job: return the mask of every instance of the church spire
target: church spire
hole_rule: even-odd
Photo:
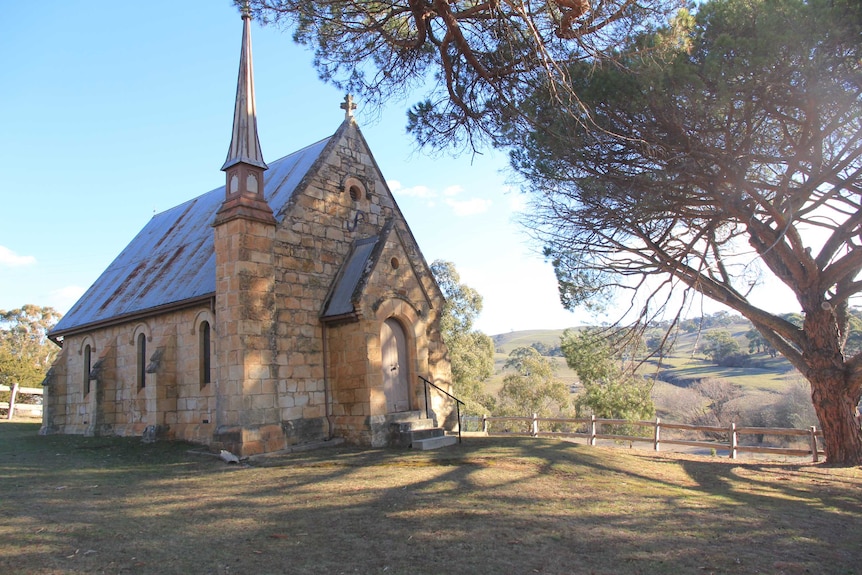
[[[226,170],[236,163],[242,162],[267,169],[267,166],[263,159],[257,130],[255,96],[254,91],[252,52],[250,25],[251,17],[249,5],[247,1],[242,6],[243,29],[241,53],[237,86],[233,124],[232,137],[226,160],[221,170]]]
[[[242,8],[243,29],[242,43],[231,140],[226,160],[221,169],[226,175],[225,200],[217,215],[215,225],[240,217],[268,223],[276,223],[272,211],[264,197],[264,180],[263,173],[268,167],[263,159],[257,129],[254,89],[250,26],[251,16],[248,0],[244,0]]]

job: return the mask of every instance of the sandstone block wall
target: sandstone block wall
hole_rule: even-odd
[[[43,419],[43,428],[47,433],[58,429],[65,433],[96,435],[141,435],[148,425],[158,426],[173,437],[194,441],[209,440],[215,411],[214,384],[201,386],[198,331],[201,321],[213,321],[209,307],[199,307],[117,325],[80,335],[67,337],[63,343],[63,350],[55,366],[55,374],[48,386],[48,408]],[[147,341],[146,362],[150,372],[145,375],[145,387],[138,386],[136,337],[143,332]],[[95,378],[91,380],[89,393],[85,393],[83,349],[89,344],[92,351],[91,361]],[[215,339],[210,349],[215,350]]]

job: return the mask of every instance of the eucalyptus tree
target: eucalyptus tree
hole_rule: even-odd
[[[12,310],[0,310],[0,383],[7,385],[17,384],[29,387],[39,386],[59,351],[57,347],[47,339],[47,333],[62,316],[51,307],[42,307],[29,304]]]
[[[605,329],[566,329],[561,338],[561,347],[568,366],[577,373],[582,389],[576,400],[575,405],[579,417],[590,415],[608,419],[624,419],[628,421],[639,421],[648,420],[655,416],[655,405],[652,398],[652,381],[634,373],[638,350],[632,348],[635,338],[628,338],[620,332],[611,335]],[[619,432],[628,435],[634,434],[643,428],[626,424],[618,428]],[[625,348],[629,353],[620,353]]]
[[[539,354],[533,347],[519,347],[510,352],[509,357],[504,367],[506,371],[499,394],[499,407],[497,411],[506,416],[531,417],[535,414],[541,417],[566,417],[569,406],[568,389],[562,381],[556,378],[556,365],[552,360]]]
[[[492,411],[493,397],[485,391],[484,382],[494,374],[494,344],[490,337],[474,327],[474,323],[482,309],[482,297],[475,289],[460,282],[460,276],[452,262],[436,260],[431,265],[432,272],[446,299],[441,315],[440,326],[442,337],[447,346],[452,369],[454,390],[456,395],[466,404],[465,410],[469,413],[479,415]]]

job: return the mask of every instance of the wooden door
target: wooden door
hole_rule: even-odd
[[[400,324],[395,319],[388,319],[383,324],[381,330],[381,346],[384,393],[386,400],[386,409],[387,413],[407,411],[410,409],[409,400],[409,375],[406,336]]]

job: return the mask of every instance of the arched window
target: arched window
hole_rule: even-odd
[[[200,386],[203,387],[211,382],[211,345],[210,324],[206,321],[202,321],[198,329],[199,337],[199,370]]]
[[[82,389],[85,396],[90,393],[90,374],[92,367],[92,352],[91,347],[88,343],[84,348],[83,353],[83,384]]]
[[[144,388],[146,384],[146,369],[147,365],[146,361],[146,335],[143,333],[139,333],[137,339],[137,381],[138,389]]]

